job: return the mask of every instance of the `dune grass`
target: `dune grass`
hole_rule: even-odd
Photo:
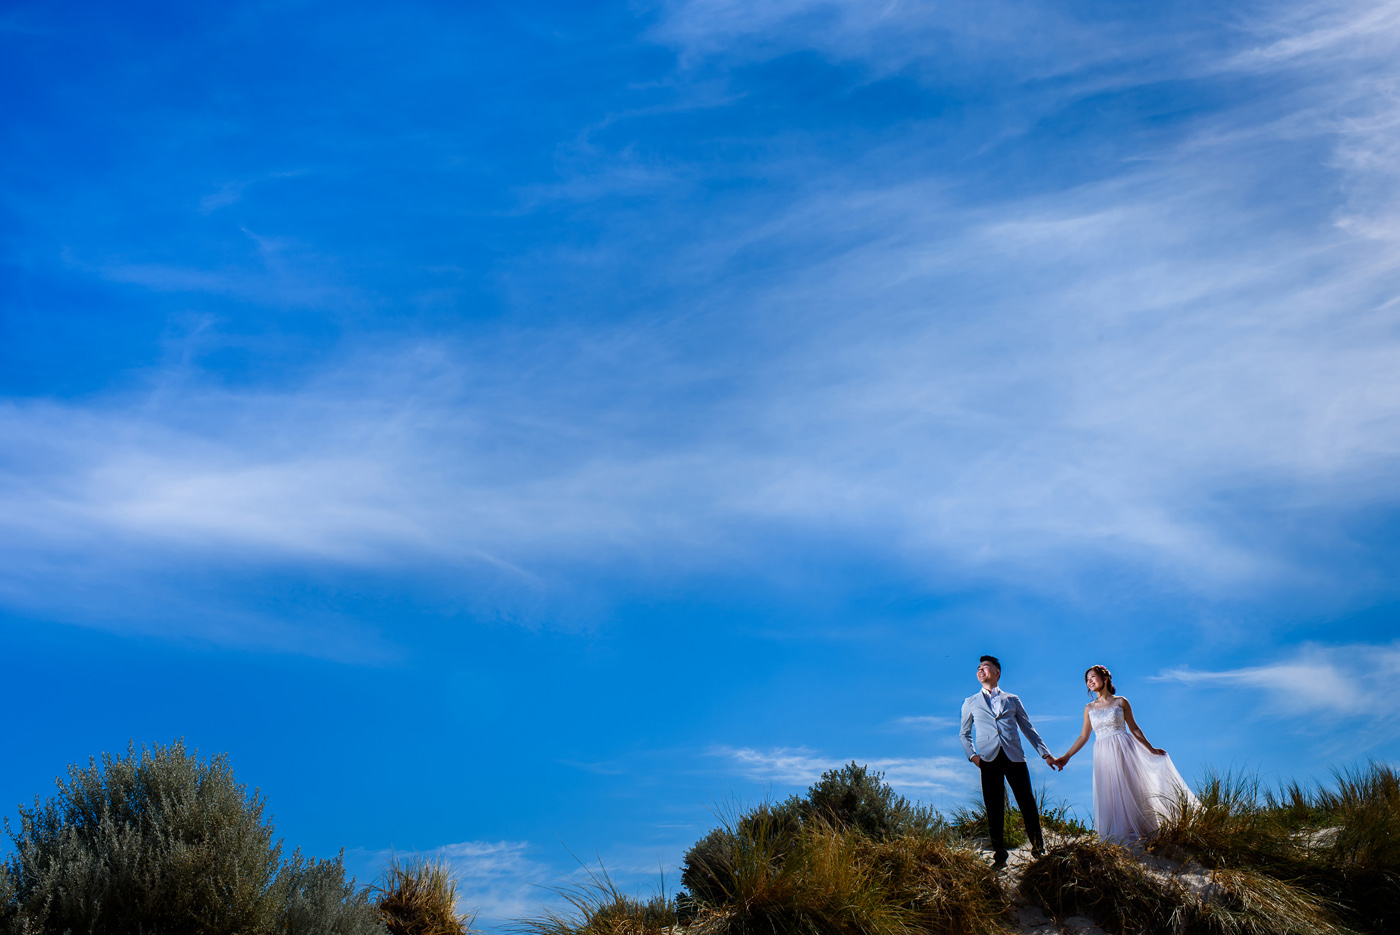
[[[952,935],[993,935],[1006,930],[1003,923],[1010,906],[1009,898],[981,856],[940,836],[908,833],[876,840],[852,829],[814,820],[804,825],[796,840],[779,850],[752,825],[736,834],[731,860],[708,868],[716,876],[709,891],[724,893],[721,900],[703,903],[690,930],[707,935],[767,935],[846,932],[864,935],[909,935],[920,932],[946,932]]]
[[[1350,935],[1330,901],[1299,886],[1257,871],[1220,869],[1212,873],[1210,890],[1202,896],[1190,891],[1178,878],[1151,874],[1129,851],[1118,845],[1087,838],[1057,846],[1027,868],[1021,882],[1022,892],[1058,917],[1085,914],[1114,935],[1136,935],[1143,932],[1182,935]]]
[[[1039,803],[1050,849],[1024,868],[1019,893],[1011,893],[976,844],[987,833],[981,807],[969,806],[947,818],[894,797],[878,777],[852,765],[824,776],[818,794],[722,815],[720,824],[687,853],[681,894],[638,900],[621,893],[604,874],[565,895],[571,911],[520,925],[528,935],[812,935],[996,935],[1010,931],[1016,899],[1039,905],[1058,918],[1084,914],[1115,935],[1339,935],[1395,933],[1400,885],[1396,870],[1400,816],[1400,783],[1394,769],[1381,763],[1339,774],[1325,787],[1288,786],[1275,790],[1244,774],[1212,776],[1200,785],[1200,808],[1179,807],[1145,846],[1150,852],[1203,867],[1209,884],[1194,889],[1179,875],[1148,869],[1133,851],[1099,840],[1065,803]],[[1009,839],[1023,838],[1019,813],[1008,807]]]
[[[1329,917],[1356,931],[1380,933],[1400,932],[1400,775],[1392,765],[1376,763],[1335,773],[1331,784],[1308,788],[1293,782],[1274,792],[1246,774],[1212,775],[1201,785],[1199,809],[1178,808],[1149,843],[1149,849],[1158,854],[1189,857],[1209,869],[1228,891],[1233,886],[1241,905],[1269,905],[1271,891],[1282,901],[1265,914],[1304,916],[1303,904],[1294,899],[1292,911],[1282,908],[1288,901],[1270,880],[1292,887],[1303,901],[1320,900]],[[1265,931],[1256,927],[1239,931]]]
[[[646,899],[639,899],[624,893],[601,867],[597,870],[585,867],[586,878],[583,882],[555,889],[568,907],[563,911],[549,911],[540,916],[520,921],[510,928],[520,935],[661,935],[672,930],[681,922],[676,901],[665,893],[664,883],[655,895]]]
[[[1051,801],[1043,788],[1038,794],[1037,810],[1039,814],[1043,832],[1048,842],[1052,836],[1073,838],[1091,835],[1094,831],[1065,800]],[[980,799],[955,809],[947,825],[951,834],[958,838],[969,841],[988,838],[986,809]],[[1023,817],[1007,796],[1005,805],[1003,829],[1004,839],[1008,847],[1013,849],[1027,843]]]
[[[472,916],[458,912],[457,879],[451,867],[442,860],[415,858],[405,861],[393,860],[385,871],[377,890],[379,895],[377,906],[386,927],[392,935],[463,935],[471,931]]]
[[[1021,879],[1021,892],[1059,918],[1075,915],[1088,916],[1112,933],[1172,933],[1185,931],[1184,905],[1187,901],[1186,891],[1180,883],[1160,880],[1149,873],[1122,847],[1091,838],[1050,847],[1044,856],[1027,867]]]

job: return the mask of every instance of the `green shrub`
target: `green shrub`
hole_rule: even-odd
[[[4,900],[9,930],[92,935],[275,935],[367,935],[376,929],[375,918],[345,883],[340,861],[306,863],[296,854],[284,867],[271,823],[263,821],[264,802],[236,781],[224,755],[203,762],[180,743],[129,750],[124,757],[105,754],[85,767],[70,766],[56,796],[29,809],[21,807],[18,830],[4,823],[13,845],[3,876],[11,898]]]
[[[404,863],[392,861],[380,883],[377,907],[391,935],[465,935],[474,919],[457,911],[457,879],[450,866],[440,860],[417,858]]]
[[[935,811],[915,805],[897,794],[883,780],[883,774],[854,762],[825,772],[803,797],[793,796],[780,803],[764,803],[746,813],[739,812],[734,816],[721,816],[721,825],[688,849],[682,865],[682,883],[689,895],[700,901],[717,904],[730,897],[724,881],[726,869],[734,866],[740,849],[754,847],[757,841],[774,862],[781,862],[797,844],[805,826],[815,824],[853,831],[870,840],[881,840],[904,835],[947,836],[947,825]]]
[[[8,864],[20,911],[45,931],[122,935],[138,932],[248,933],[272,931],[285,901],[286,881],[279,875],[281,843],[272,843],[273,826],[262,821],[263,802],[235,781],[225,756],[201,763],[179,743],[130,751],[126,757],[105,756],[85,769],[70,765],[67,780],[57,780],[58,796],[31,809],[21,808],[18,832],[5,825],[15,845]]]
[[[342,854],[333,860],[305,861],[295,854],[284,871],[286,878],[286,901],[277,935],[384,935],[385,927],[375,906],[371,905],[368,888],[357,887],[353,878],[346,881]]]
[[[914,832],[934,832],[941,830],[942,824],[935,812],[916,806],[894,792],[883,780],[883,775],[853,761],[843,767],[825,772],[816,784],[810,787],[805,800],[796,800],[804,819],[826,821],[838,827],[852,829],[874,841]]]

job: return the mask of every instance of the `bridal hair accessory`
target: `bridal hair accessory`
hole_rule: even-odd
[[[1112,680],[1112,673],[1108,668],[1102,665],[1092,665],[1091,670],[1100,670],[1111,683]]]

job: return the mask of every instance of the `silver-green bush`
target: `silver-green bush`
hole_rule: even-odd
[[[58,795],[29,809],[21,807],[18,830],[4,822],[14,848],[4,867],[6,926],[12,931],[84,935],[366,935],[378,925],[373,910],[346,885],[340,861],[306,863],[297,855],[284,865],[271,823],[263,820],[264,801],[235,780],[225,755],[202,761],[178,742],[90,761],[88,767],[69,766],[67,779],[57,779]]]

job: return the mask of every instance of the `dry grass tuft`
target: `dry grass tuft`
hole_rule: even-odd
[[[1293,876],[1304,856],[1293,824],[1285,819],[1286,808],[1269,807],[1271,800],[1256,778],[1241,774],[1209,774],[1198,790],[1199,808],[1190,808],[1184,801],[1177,802],[1148,844],[1150,852],[1172,856],[1185,853],[1208,868],[1246,868]]]
[[[908,911],[919,930],[957,935],[993,935],[1004,930],[1003,923],[1011,908],[1010,896],[980,854],[938,838],[911,835],[891,840],[865,844],[859,858],[873,866],[886,891],[886,896]]]
[[[730,829],[729,847],[711,852],[714,858],[704,866],[706,892],[722,894],[702,904],[692,930],[699,935],[810,935],[839,932],[863,935],[908,935],[919,932],[945,932],[954,935],[994,935],[1005,931],[1002,923],[1011,905],[1007,895],[981,856],[937,836],[913,832],[876,840],[854,828],[810,820],[794,839],[786,834],[769,838],[760,822]]]
[[[457,879],[450,866],[440,860],[414,859],[404,863],[394,860],[384,873],[383,881],[377,889],[380,896],[377,905],[383,920],[391,935],[464,935],[470,931],[473,917],[457,912]]]
[[[865,935],[909,935],[914,929],[914,912],[890,898],[877,867],[860,857],[866,841],[857,831],[808,826],[788,852],[777,860],[769,842],[759,839],[741,840],[731,865],[724,869],[726,898],[722,903],[704,906],[691,929],[699,935],[824,935],[838,931]]]
[[[1250,871],[1219,869],[1212,874],[1212,882],[1218,891],[1207,901],[1196,900],[1191,912],[1197,923],[1194,928],[1215,935],[1349,935],[1349,930],[1338,921],[1328,900],[1307,890],[1262,873]]]
[[[1056,917],[1087,915],[1111,932],[1132,935],[1143,932],[1176,933],[1187,931],[1189,894],[1179,882],[1161,880],[1146,871],[1128,851],[1117,845],[1094,840],[1080,840],[1050,848],[1044,856],[1027,867],[1021,881],[1022,893],[1044,906]]]
[[[662,935],[673,930],[679,922],[675,901],[667,896],[663,887],[658,894],[647,900],[640,900],[624,894],[610,878],[605,869],[594,871],[585,867],[588,877],[587,882],[554,890],[571,906],[572,913],[549,912],[540,917],[524,920],[512,926],[512,930],[523,935]]]
[[[1117,845],[1094,841],[1078,841],[1053,848],[1026,870],[1021,883],[1023,892],[1047,907],[1055,916],[1087,915],[1116,935],[1136,935],[1143,932],[1179,935],[1350,935],[1350,931],[1337,918],[1334,905],[1324,896],[1258,871],[1218,869],[1212,873],[1212,887],[1204,898],[1193,893],[1177,880],[1151,875],[1128,851]]]

